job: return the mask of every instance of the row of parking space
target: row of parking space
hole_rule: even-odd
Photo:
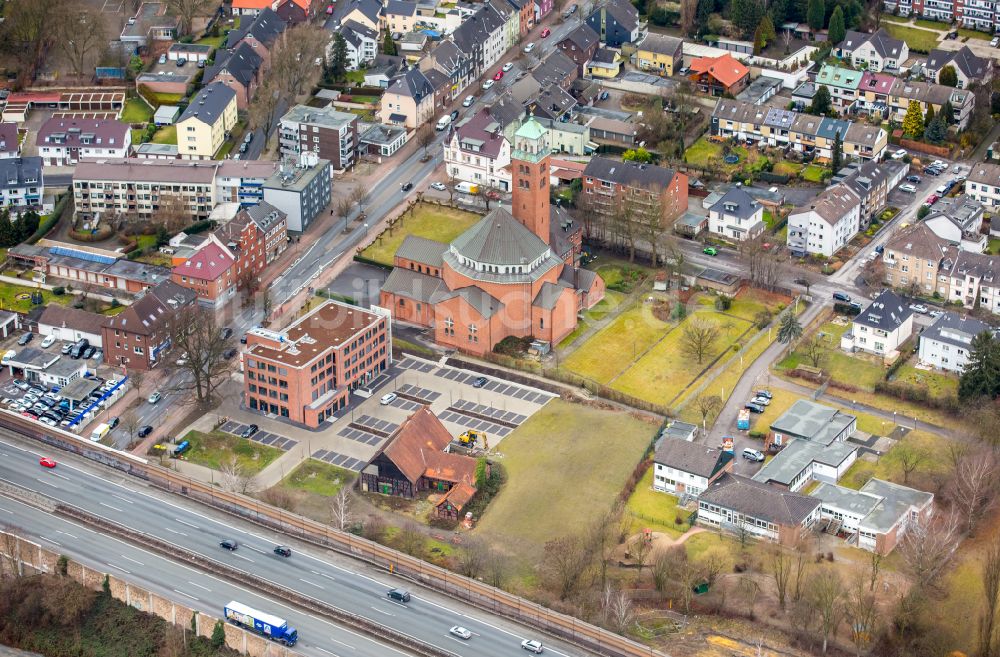
[[[509,424],[517,426],[523,423],[528,418],[525,415],[475,403],[471,401],[461,399],[451,406],[451,410],[456,410],[473,415],[484,416]]]
[[[476,429],[498,437],[506,437],[513,429],[509,427],[503,426],[451,410],[446,410],[438,416],[440,420],[457,424],[470,429]]]
[[[353,427],[355,426],[348,425],[341,430],[338,435],[373,446],[378,444],[385,440],[385,436],[381,436]]]
[[[398,397],[389,404],[392,406],[408,412],[416,411],[424,404],[400,397]]]
[[[380,434],[384,436],[390,435],[397,429],[399,425],[388,421],[372,417],[368,415],[363,415],[351,422],[351,426],[363,429],[370,430],[370,433]]]
[[[477,373],[449,367],[442,367],[415,359],[407,357],[396,363],[398,367],[424,373],[432,373],[436,376],[453,382],[469,384],[487,391],[493,392],[532,403],[543,405],[556,396],[552,394],[535,390],[523,386],[489,378]]]
[[[295,440],[267,431],[261,430],[257,430],[249,434],[246,438],[252,441],[287,451],[295,446],[299,443]],[[248,425],[233,421],[228,421],[219,428],[223,431],[238,436],[244,436],[248,429],[257,425]]]
[[[312,457],[339,467],[354,471],[360,471],[366,464],[364,461],[335,452],[321,449],[312,454]]]
[[[423,388],[409,384],[405,384],[396,390],[397,394],[416,399],[426,404],[430,404],[440,397],[441,393],[429,389]]]
[[[396,366],[402,369],[410,369],[416,371],[426,373],[431,372],[437,367],[434,364],[416,360],[411,358],[404,358],[397,362]]]

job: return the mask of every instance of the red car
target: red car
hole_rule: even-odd
[[[493,80],[498,81],[499,81],[503,78],[504,74],[502,70],[498,70],[494,76],[493,75]]]
[[[541,33],[541,38],[547,38],[551,33],[550,29],[545,27]]]
[[[56,468],[56,463],[53,459],[46,457],[42,457],[39,461],[40,465],[47,468]]]
[[[932,195],[927,198],[925,202],[925,205],[929,206],[934,204],[940,198],[936,195]]]
[[[334,12],[334,6],[335,5],[331,4],[327,6],[325,11],[327,15],[332,15]]]

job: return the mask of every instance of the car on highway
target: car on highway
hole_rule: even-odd
[[[48,457],[42,457],[39,459],[39,463],[42,467],[51,468],[56,468],[56,462],[52,459]]]
[[[389,405],[399,397],[396,393],[387,393],[380,398],[380,405]]]
[[[761,451],[754,449],[750,448],[746,448],[742,451],[742,455],[745,459],[757,462],[761,462],[765,460],[765,455]]]
[[[403,589],[393,588],[387,592],[387,597],[392,600],[405,603],[410,601],[411,597],[409,592]]]
[[[526,53],[531,53],[537,45],[533,42],[528,44],[523,48],[523,52]]]
[[[469,95],[464,99],[463,104],[462,102],[463,107],[469,107],[474,104],[475,100],[475,96]]]
[[[500,81],[504,76],[504,72],[503,70],[499,70],[494,74],[493,79],[495,81]]]
[[[534,640],[530,640],[526,639],[521,642],[521,648],[528,651],[533,653],[538,654],[542,653],[544,649],[543,645],[540,641]]]
[[[914,185],[908,183],[898,186],[899,191],[907,193],[916,193],[917,189]]]
[[[440,182],[434,182],[429,186],[433,189],[440,191],[447,191],[447,186]]]
[[[449,633],[459,638],[467,640],[471,638],[472,634],[469,630],[463,627],[459,626],[454,626],[450,628]]]
[[[144,425],[139,428],[137,433],[138,437],[143,438],[147,436],[152,433],[153,429],[152,425]]]
[[[45,337],[41,343],[41,348],[47,348],[52,345],[55,341],[55,335],[49,335]]]
[[[488,379],[484,376],[480,376],[475,379],[472,384],[474,388],[483,388],[488,383]]]
[[[551,35],[551,30],[548,28],[544,28],[542,32],[541,33],[541,38],[546,38]]]
[[[276,555],[284,557],[291,557],[291,550],[288,546],[279,545],[274,547],[273,551]]]
[[[895,160],[900,160],[907,155],[907,151],[904,149],[899,149],[892,153],[891,158]]]
[[[488,79],[482,83],[482,89],[487,90],[488,90],[493,87],[495,83],[493,79]]]
[[[154,391],[147,399],[148,404],[155,404],[159,402],[162,398],[162,394],[158,391]]]
[[[256,433],[259,429],[258,425],[254,424],[250,424],[241,432],[240,436],[243,438],[248,438]]]
[[[711,247],[706,247],[703,249],[703,253],[712,256],[717,256],[718,254],[718,250],[714,247],[709,246]]]
[[[233,551],[237,550],[238,544],[235,540],[231,539],[223,539],[219,544],[219,546],[226,550]]]
[[[504,64],[502,68],[502,72],[508,72],[513,68],[513,64],[512,62],[508,62]]]
[[[411,182],[408,182],[401,184],[401,191],[403,192],[407,192],[413,189],[413,183]]]
[[[911,183],[918,184],[923,180],[917,175],[911,175],[906,177],[906,181]]]
[[[929,311],[928,307],[922,304],[910,304],[909,309],[916,313],[923,314],[927,314]]]

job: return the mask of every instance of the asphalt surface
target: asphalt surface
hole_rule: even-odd
[[[458,602],[339,556],[319,558],[323,551],[260,528],[144,486],[141,481],[127,480],[125,486],[114,482],[121,476],[64,453],[54,454],[59,466],[51,471],[37,464],[42,453],[8,431],[0,431],[0,479],[61,501],[281,585],[286,588],[365,617],[464,657],[487,657],[524,654],[519,645],[523,638],[541,638],[546,644],[546,652],[567,657],[584,653],[556,643],[554,647],[536,632],[465,607]],[[176,600],[218,615],[231,599],[284,618],[300,632],[296,650],[312,655],[380,657],[399,651],[297,609],[267,599],[185,565],[174,562],[0,496],[0,518],[65,553],[109,572],[114,572]],[[406,605],[387,599],[386,592],[393,587],[407,588],[413,596]],[[475,634],[467,642],[451,636],[448,629],[459,624]],[[291,545],[294,554],[289,558],[276,557],[271,550],[278,543]],[[224,537],[238,541],[239,549],[230,553],[217,545]]]

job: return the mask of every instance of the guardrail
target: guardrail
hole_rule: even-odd
[[[98,461],[173,493],[177,493],[240,517],[367,562],[388,572],[413,579],[423,585],[460,599],[493,613],[498,614],[568,640],[599,654],[611,657],[669,657],[664,653],[573,617],[554,611],[515,595],[349,533],[344,532],[240,494],[220,490],[210,484],[192,479],[124,452],[109,449],[95,450],[95,445],[76,436],[35,423],[26,418],[0,409],[0,426],[20,434]]]

